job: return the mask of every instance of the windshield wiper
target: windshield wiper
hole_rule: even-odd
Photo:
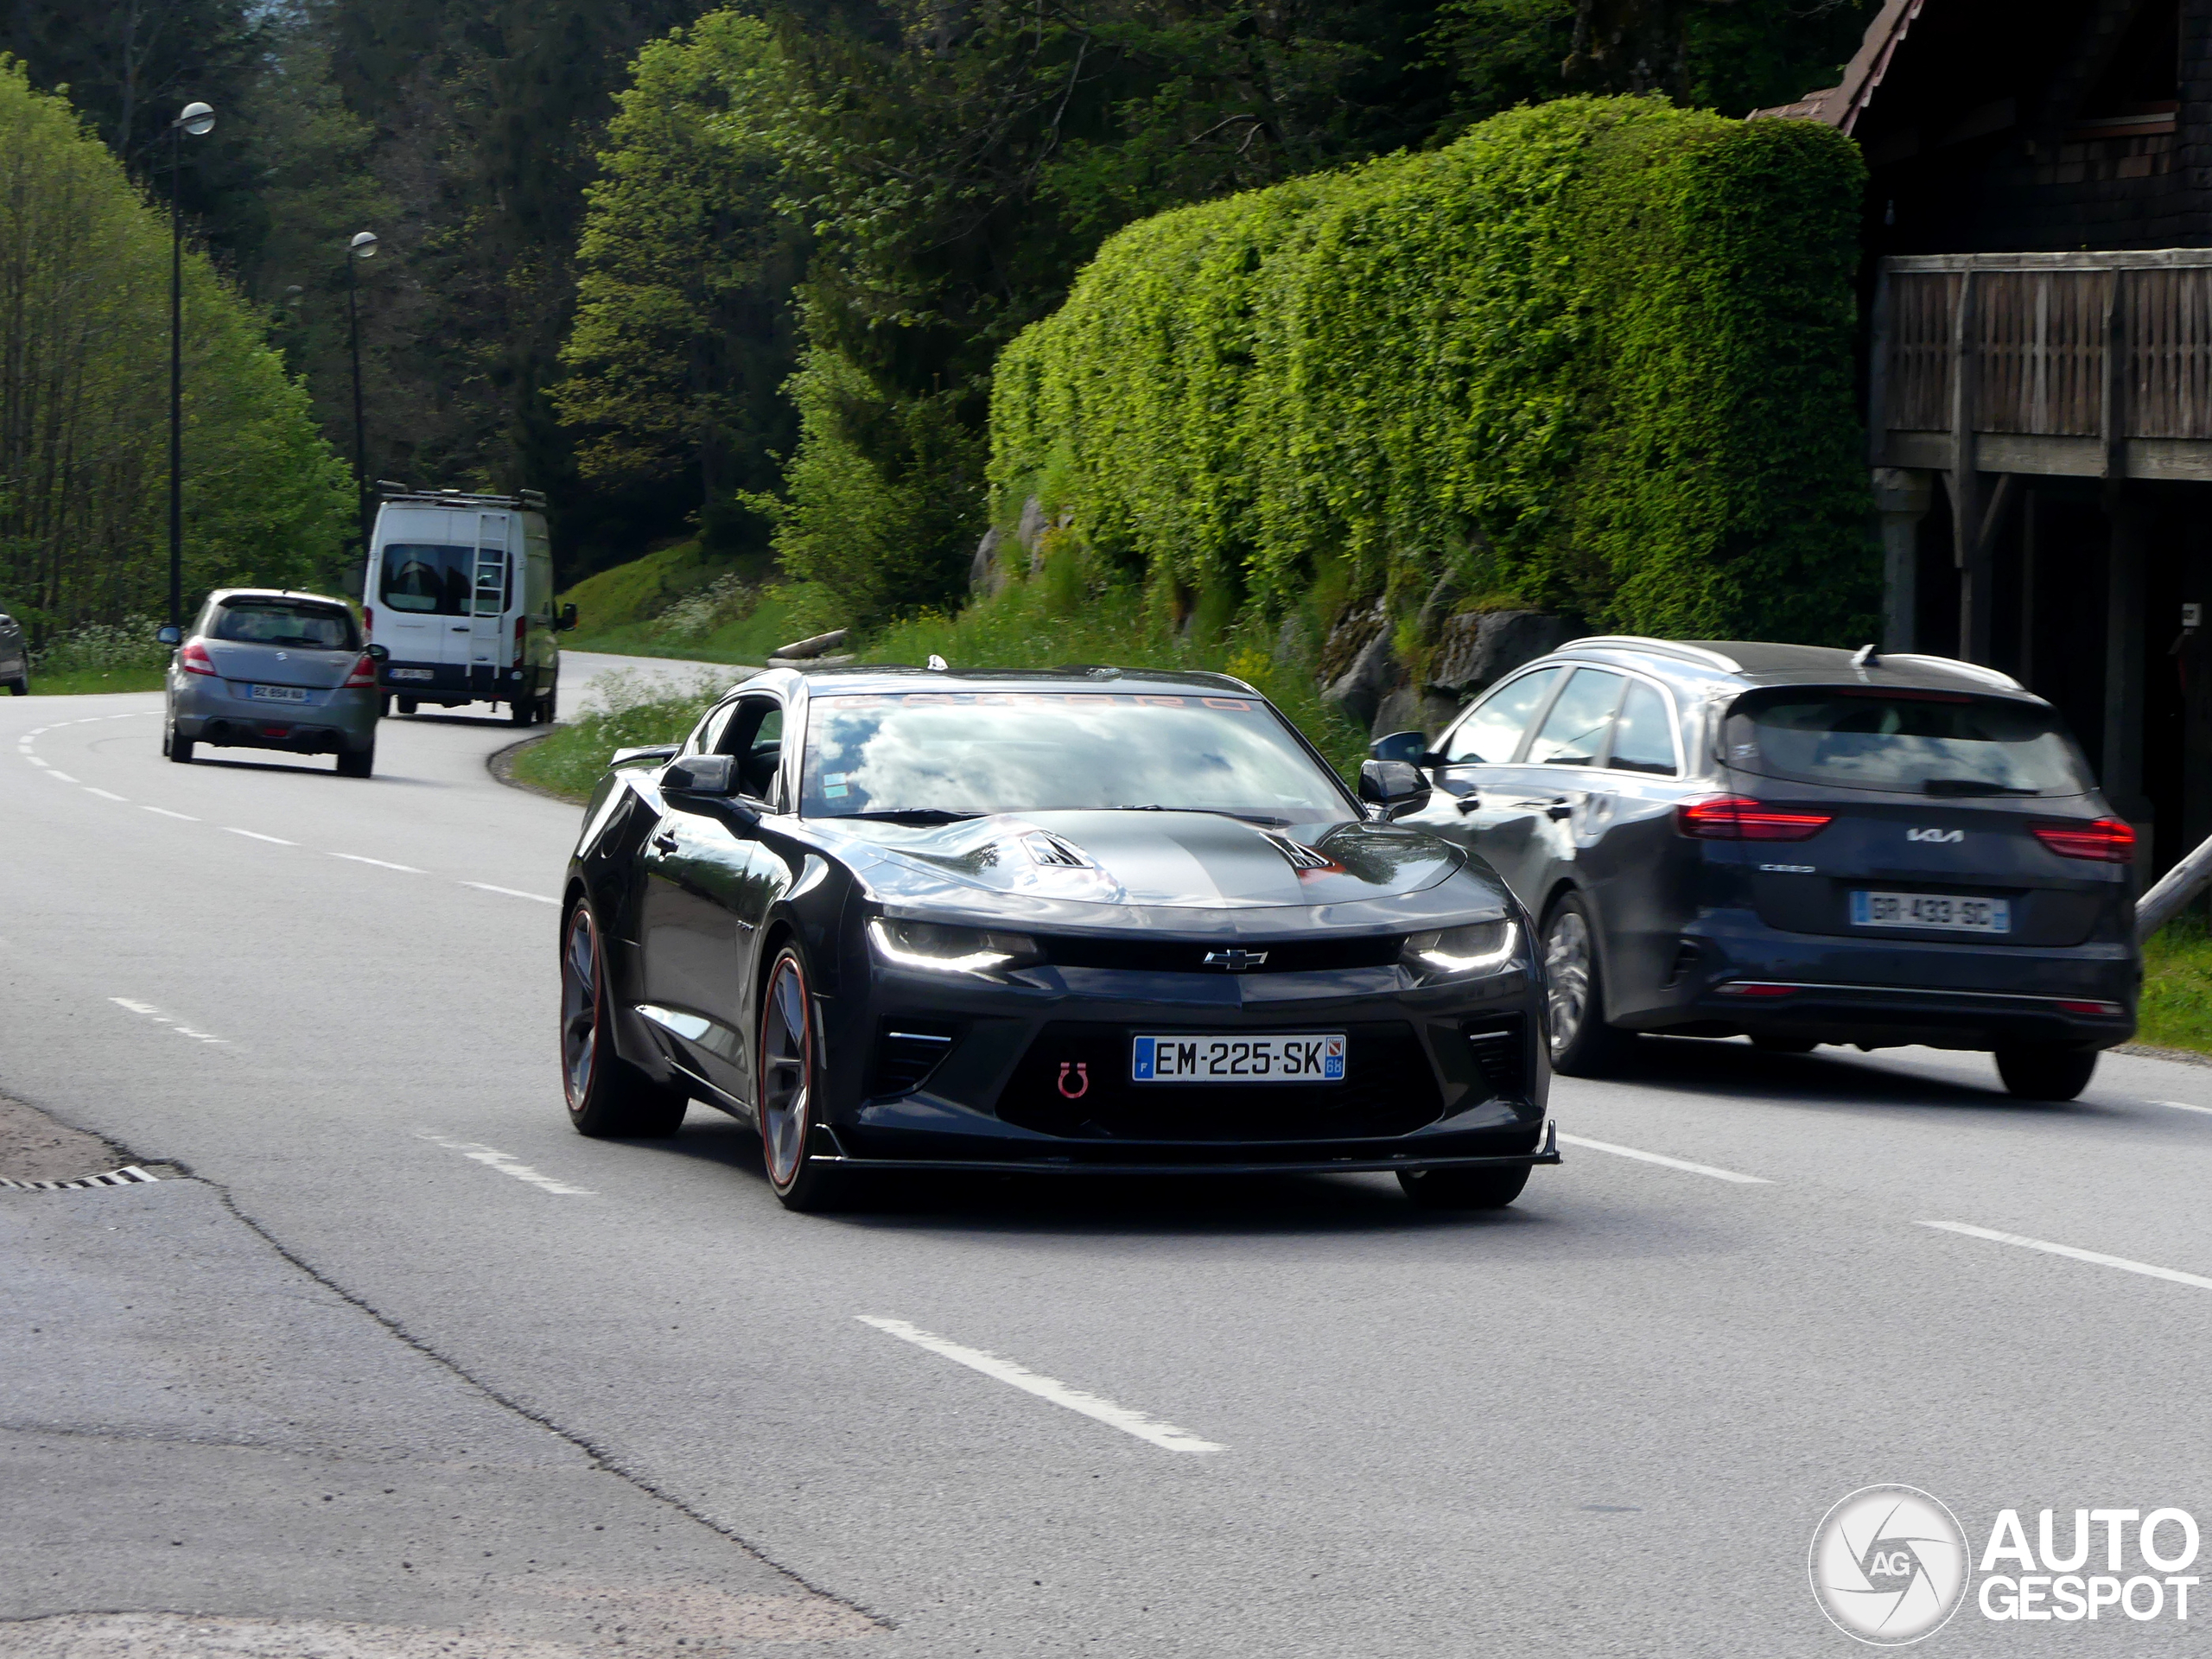
[[[1158,812],[1164,811],[1184,811],[1206,813],[1226,817],[1268,828],[1287,828],[1294,821],[1277,816],[1224,809],[1189,806],[1171,807],[1159,804],[1142,805],[1126,805],[1105,810]]]
[[[2038,788],[2007,785],[1974,779],[1938,778],[1923,780],[1923,793],[1933,796],[2038,796],[2044,791]]]
[[[937,825],[973,819],[988,816],[981,810],[919,807],[829,815],[838,818],[886,822],[919,826]]]

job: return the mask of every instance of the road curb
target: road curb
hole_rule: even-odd
[[[508,787],[573,807],[580,804],[568,796],[518,778],[514,775],[513,766],[523,753],[552,735],[553,730],[550,729],[519,740],[494,752],[486,758],[486,769],[495,780]]]
[[[2140,1057],[2156,1058],[2200,1066],[2212,1066],[2212,1055],[2195,1051],[2133,1042],[2117,1046],[2112,1052]]]

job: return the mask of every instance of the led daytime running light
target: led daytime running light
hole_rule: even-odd
[[[1519,929],[1511,919],[1473,924],[1408,936],[1403,949],[1403,956],[1430,971],[1443,975],[1458,976],[1494,972],[1512,962],[1519,947]]]
[[[929,971],[982,974],[1037,962],[1042,957],[1033,940],[1023,935],[875,918],[867,925],[876,953],[893,965]]]

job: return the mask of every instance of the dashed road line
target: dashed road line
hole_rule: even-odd
[[[158,806],[142,804],[142,810],[182,821],[197,823],[201,821],[197,817]]]
[[[943,1338],[900,1319],[869,1314],[855,1315],[860,1322],[1059,1406],[1085,1415],[1172,1452],[1212,1452],[1228,1449],[1168,1423],[1031,1370],[1012,1361]]]
[[[492,884],[474,881],[463,881],[459,884],[486,891],[556,906],[560,901],[556,899]]]
[[[128,798],[108,791],[93,786],[85,785],[89,793],[116,802],[128,804]]]
[[[274,844],[287,846],[297,846],[296,842],[264,834],[235,827],[225,826],[226,832]]]
[[[2209,1115],[2212,1115],[2212,1107],[2166,1100],[2148,1100],[2145,1103],[2181,1110]]]
[[[1641,1161],[1647,1162],[1738,1184],[1773,1184],[1767,1179],[1626,1147],[1561,1133],[1557,1136],[1560,1142]]]
[[[80,781],[74,777],[48,766],[44,775],[66,783],[74,785]]]
[[[152,1005],[124,997],[110,997],[111,1002],[130,1012],[142,1015],[183,1036],[211,1045],[227,1045],[229,1039],[190,1027]]]
[[[340,852],[333,852],[329,855],[339,859],[359,862],[402,873],[420,874],[426,873],[416,868],[367,856]]]
[[[2118,1256],[2023,1236],[1959,1223],[1936,1220],[1921,1220],[1920,1225],[1992,1242],[1999,1243],[2212,1291],[2212,1277],[2202,1276]]]
[[[449,1150],[549,1192],[563,1195],[594,1196],[595,1191],[564,1182],[537,1171],[505,1153],[489,1146],[458,1140],[431,1129],[419,1128],[415,1131],[417,1137]]]

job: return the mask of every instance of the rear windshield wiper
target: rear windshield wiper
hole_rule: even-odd
[[[2037,788],[2005,785],[1984,780],[1969,779],[1936,778],[1924,780],[1922,787],[1924,793],[1932,796],[2037,796],[2044,791]]]
[[[908,808],[827,815],[836,818],[888,822],[908,825],[926,826],[969,820],[987,816],[982,810],[934,808]]]

